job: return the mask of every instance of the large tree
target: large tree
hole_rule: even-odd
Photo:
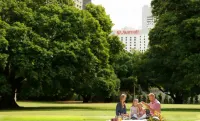
[[[150,48],[147,54],[147,65],[145,66],[148,72],[146,80],[153,86],[157,87],[162,91],[171,96],[176,103],[183,103],[184,99],[187,99],[189,96],[199,94],[200,81],[199,76],[200,70],[198,69],[200,64],[200,48],[199,50],[200,43],[199,38],[200,40],[200,13],[200,2],[195,0],[153,0],[152,2],[153,14],[156,20],[156,24],[154,28],[150,32],[149,36],[150,42]]]
[[[120,91],[124,91],[133,94],[134,91],[136,91],[139,92],[140,88],[139,84],[140,84],[138,79],[140,72],[140,68],[142,56],[143,54],[139,52],[135,51],[131,53],[125,51],[125,50],[115,57],[115,60],[113,65],[115,70],[115,72],[116,74],[120,80]],[[135,90],[134,89],[135,86]]]
[[[86,13],[90,14],[94,18],[93,22],[88,20],[88,24],[94,25],[93,26],[86,28],[83,25],[84,32],[88,30],[92,33],[87,37],[86,35],[83,36],[88,38],[85,39],[89,39],[90,43],[88,43],[88,47],[90,48],[88,51],[88,58],[84,52],[83,55],[79,56],[80,58],[79,64],[77,68],[74,84],[74,89],[76,93],[81,95],[83,98],[83,102],[87,102],[93,97],[100,97],[104,100],[111,97],[112,95],[117,93],[119,89],[119,81],[117,78],[111,65],[110,59],[111,57],[110,55],[113,47],[110,41],[115,41],[119,43],[119,38],[114,37],[114,38],[110,37],[111,28],[113,24],[110,18],[106,13],[104,8],[101,6],[90,4],[86,6]],[[120,44],[116,47],[120,48],[122,44]],[[91,61],[87,60],[90,59]],[[88,16],[85,17],[88,18]]]
[[[110,45],[107,41],[108,37],[108,33],[112,28],[104,28],[107,26],[111,26],[111,24],[100,24],[102,19],[106,15],[105,20],[109,17],[104,13],[99,17],[95,16],[91,13],[93,12],[80,10],[72,6],[73,2],[70,0],[40,0],[35,1],[27,0],[14,0],[8,1],[4,0],[0,0],[0,24],[1,28],[0,45],[1,46],[0,53],[0,70],[1,68],[0,77],[0,97],[0,108],[14,107],[18,107],[14,99],[14,95],[16,91],[19,93],[24,89],[28,92],[33,93],[37,96],[45,95],[50,96],[63,94],[65,92],[68,94],[75,92],[83,97],[84,102],[88,102],[93,95],[101,95],[108,99],[112,93],[117,93],[119,88],[119,82],[110,63]]]

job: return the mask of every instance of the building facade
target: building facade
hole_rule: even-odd
[[[129,52],[136,50],[142,52],[142,53],[146,51],[148,48],[148,44],[149,42],[148,37],[148,33],[146,33],[141,30],[135,30],[131,28],[124,28],[120,30],[114,30],[112,34],[117,35],[119,37],[121,42],[125,44],[125,48],[123,48]]]
[[[143,5],[142,12],[142,30],[146,31],[144,30],[148,31],[154,27],[155,23],[155,21],[151,11],[152,11],[152,8],[146,5],[144,7]]]
[[[82,8],[85,9],[86,5],[92,2],[92,0],[83,0],[83,4]]]
[[[75,6],[76,8],[77,6],[77,8],[82,10],[83,8],[84,10],[87,4],[93,2],[90,0],[74,0]]]
[[[83,9],[83,0],[74,0],[75,6],[75,7],[79,9]]]
[[[155,23],[154,19],[151,12],[152,9],[150,7],[146,6],[145,5],[142,9],[142,29],[140,30],[136,30],[132,28],[128,28],[128,27],[118,30],[114,30],[112,34],[117,35],[120,39],[121,42],[125,44],[125,51],[126,49],[129,53],[130,52],[134,50],[135,50],[139,51],[143,53],[144,52],[148,49],[149,39],[148,34],[151,28],[152,29],[154,27]]]

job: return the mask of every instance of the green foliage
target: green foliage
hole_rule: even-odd
[[[147,102],[147,98],[146,95],[143,95],[142,97],[142,101]]]
[[[199,98],[197,94],[195,97],[195,104],[199,104]]]
[[[162,95],[161,92],[158,96],[159,101],[162,103]]]
[[[169,104],[173,104],[174,103],[172,98],[169,98]]]
[[[0,0],[0,72],[1,76],[0,87],[0,95],[12,97],[16,89],[21,97],[27,97],[36,98],[40,97],[47,98],[51,97],[64,99],[73,96],[73,92],[82,96],[87,102],[93,96],[99,95],[105,98],[108,98],[118,93],[120,82],[114,72],[112,60],[122,51],[122,45],[117,37],[113,36],[109,36],[111,30],[112,24],[103,7],[99,6],[91,5],[84,11],[76,9],[72,0],[37,0],[33,1],[29,0],[12,0],[10,1]],[[3,105],[0,100],[0,108]],[[3,99],[7,99],[4,96]]]
[[[111,30],[113,25],[109,15],[106,14],[105,8],[99,5],[89,4],[86,6],[86,11],[90,12],[95,19],[96,17],[96,19],[99,23],[101,25],[101,29],[109,35],[111,32]]]
[[[138,95],[137,97],[139,101],[142,101],[142,95]]]
[[[116,57],[113,67],[114,65],[115,72],[118,77],[121,81],[121,86],[119,90],[128,92],[133,93],[134,89],[134,85],[135,85],[135,89],[136,91],[140,91],[138,84],[138,78],[137,76],[139,72],[140,62],[140,60],[142,56],[140,53],[130,53],[123,51]]]
[[[114,64],[116,60],[118,57],[119,53],[123,52],[124,45],[122,43],[119,39],[119,37],[111,35],[110,35],[107,40],[109,44],[109,46],[110,50],[109,48],[110,61],[109,59],[110,64]]]
[[[190,102],[189,100],[190,104],[194,104],[194,97],[190,97]]]
[[[169,98],[167,94],[164,99],[164,104],[169,104]]]
[[[174,1],[168,0],[164,1],[160,0],[153,0],[152,2],[153,14],[156,19],[156,24],[154,28],[150,31],[149,35],[150,43],[149,42],[150,48],[146,55],[146,63],[144,67],[146,67],[146,77],[144,80],[149,83],[150,86],[156,87],[165,93],[167,92],[173,99],[177,103],[183,103],[184,99],[193,95],[200,93],[198,89],[200,87],[199,80],[199,71],[197,68],[200,63],[199,58],[200,57],[199,52],[199,44],[200,46],[199,37],[199,14],[195,14],[199,12],[200,5],[198,1]]]

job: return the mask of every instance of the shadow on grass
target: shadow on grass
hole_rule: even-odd
[[[4,112],[5,110],[5,112],[9,111],[13,112],[11,111],[55,111],[70,110],[77,110],[92,111],[115,111],[115,109],[98,108],[92,107],[83,107],[71,106],[67,106],[63,107],[59,106],[55,107],[55,106],[53,107],[22,107],[15,109],[0,110],[0,112]],[[200,112],[200,109],[186,108],[163,108],[162,111],[166,111],[169,112],[167,111],[171,112],[169,111],[177,112],[175,111],[179,112],[177,111],[181,112],[179,111],[184,112]]]
[[[163,108],[162,111],[171,111],[175,112],[175,111],[188,112],[200,112],[200,109],[194,108],[196,109],[192,108]]]
[[[55,107],[57,106],[50,107],[46,106],[44,107],[21,107],[12,109],[0,110],[0,112],[3,111],[3,112],[6,111],[6,112],[9,111],[54,111],[59,110],[57,111],[62,110],[87,110],[85,111],[89,110],[87,111],[92,110],[99,110],[99,109],[91,107],[81,107],[69,106],[65,107],[67,106],[63,107],[59,106]]]

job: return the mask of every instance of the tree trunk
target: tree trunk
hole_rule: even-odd
[[[14,98],[14,95],[8,95],[10,96],[6,95],[8,96],[2,96],[0,99],[0,109],[10,109],[19,108],[19,107]]]
[[[88,103],[91,98],[91,96],[82,96],[83,98],[83,103]]]

